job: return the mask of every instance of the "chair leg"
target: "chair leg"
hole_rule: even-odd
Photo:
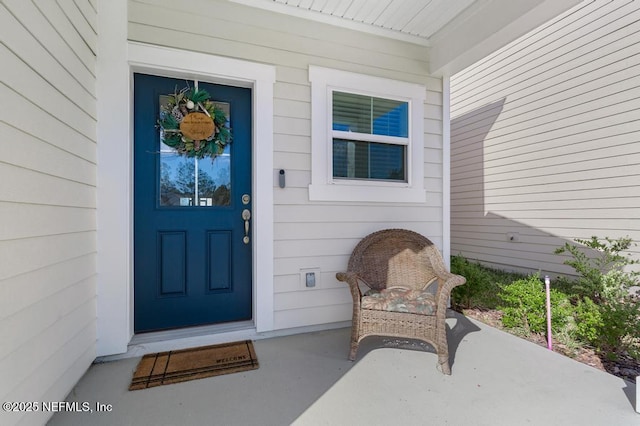
[[[355,309],[352,321],[351,334],[351,340],[349,356],[349,361],[354,361],[356,358],[356,354],[358,349],[359,343],[359,323],[360,317],[356,313]]]
[[[349,360],[353,362],[356,358],[357,350],[358,350],[359,342],[356,340],[352,340],[351,345],[349,356]]]
[[[448,354],[438,354],[438,370],[440,370],[443,374],[447,375],[451,375],[451,371],[449,362],[448,358]]]
[[[451,375],[451,371],[449,362],[448,343],[446,333],[446,327],[443,320],[443,325],[438,328],[437,335],[437,340],[438,368],[443,374],[447,375]]]

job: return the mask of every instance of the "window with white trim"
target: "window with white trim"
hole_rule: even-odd
[[[408,102],[332,90],[332,171],[333,179],[360,179],[407,182],[406,149],[409,145],[408,128]]]
[[[424,202],[426,198],[423,185],[424,177],[424,104],[426,88],[422,85],[313,66],[308,69],[312,92],[312,181],[309,187],[310,200],[328,201],[417,202]]]

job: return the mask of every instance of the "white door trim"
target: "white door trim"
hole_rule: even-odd
[[[162,76],[195,79],[252,88],[253,105],[252,166],[253,207],[255,220],[252,232],[253,248],[253,308],[255,332],[264,332],[273,330],[273,156],[273,86],[275,82],[275,67],[241,60],[133,42],[127,42],[128,84],[127,93],[111,94],[104,99],[99,99],[104,111],[121,111],[128,101],[126,122],[120,124],[129,130],[126,140],[99,140],[99,144],[112,144],[110,148],[101,147],[98,154],[113,149],[122,151],[116,158],[103,158],[99,155],[98,180],[108,180],[109,191],[98,191],[98,216],[111,219],[99,221],[98,238],[110,239],[110,235],[119,235],[117,247],[101,245],[107,253],[99,256],[99,271],[104,271],[98,280],[98,335],[97,356],[103,356],[126,352],[128,343],[133,335],[133,197],[132,164],[133,130],[133,72],[145,72]],[[125,280],[113,281],[109,279],[111,271],[127,271],[118,275]],[[125,257],[115,253],[126,253]]]

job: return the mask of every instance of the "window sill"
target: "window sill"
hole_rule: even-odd
[[[406,203],[426,203],[426,191],[423,189],[404,187],[389,187],[340,184],[322,185],[315,185],[311,184],[309,187],[309,200],[314,201],[365,202],[382,202],[387,203],[391,202]]]

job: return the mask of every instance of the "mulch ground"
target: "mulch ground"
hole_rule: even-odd
[[[624,354],[620,355],[613,361],[601,358],[593,349],[585,347],[577,349],[569,348],[558,342],[553,342],[553,349],[557,352],[590,366],[622,378],[632,383],[636,383],[636,377],[640,376],[640,361]],[[466,309],[462,312],[466,316],[477,320],[498,329],[508,332],[510,331],[504,328],[501,321],[502,315],[501,311],[492,310]],[[546,348],[547,344],[546,337],[542,335],[533,334],[528,337],[516,335]]]

